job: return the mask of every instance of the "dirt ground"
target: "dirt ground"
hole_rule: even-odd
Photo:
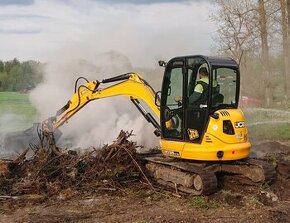
[[[190,196],[171,191],[165,190],[155,185],[157,192],[152,191],[146,184],[138,182],[132,183],[121,188],[115,191],[111,191],[106,188],[93,192],[87,193],[83,191],[64,191],[56,197],[44,198],[37,195],[32,195],[20,197],[0,197],[0,222],[109,222],[133,222],[137,223],[162,222],[254,222],[290,222],[290,179],[288,173],[282,170],[274,184],[257,187],[252,186],[238,185],[230,181],[225,181],[223,186],[216,193],[209,196]],[[290,150],[290,142],[276,143],[278,142],[266,142],[255,145],[253,150],[260,156],[265,155],[265,151],[272,151],[275,153],[289,154]],[[284,166],[289,172],[289,166]],[[268,145],[269,149],[265,149]]]

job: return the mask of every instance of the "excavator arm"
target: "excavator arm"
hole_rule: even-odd
[[[45,122],[49,122],[50,130],[54,130],[58,128],[71,118],[74,115],[87,104],[91,101],[103,98],[111,97],[116,96],[125,96],[130,98],[133,103],[142,114],[148,122],[152,124],[156,129],[154,133],[158,136],[160,136],[160,125],[156,120],[151,113],[147,112],[143,106],[141,105],[139,99],[146,103],[159,119],[160,117],[160,111],[158,107],[155,102],[155,92],[151,86],[137,73],[127,73],[118,76],[100,81],[89,81],[84,78],[87,82],[87,83],[83,85],[77,86],[78,79],[76,83],[74,95],[70,99],[65,106],[64,106],[57,112],[55,116],[50,118]],[[105,87],[101,89],[101,86],[113,82],[119,82]]]
[[[77,79],[75,86],[75,92],[66,105],[57,111],[56,115],[47,119],[40,123],[36,123],[31,127],[23,131],[7,133],[4,138],[4,148],[7,148],[18,151],[31,145],[39,145],[40,141],[40,136],[44,134],[49,134],[50,136],[52,132],[56,140],[62,135],[58,128],[61,126],[87,104],[91,101],[103,98],[118,96],[125,96],[129,98],[149,123],[152,123],[155,128],[154,132],[156,136],[160,136],[161,132],[159,123],[156,120],[151,113],[147,112],[141,104],[139,100],[142,100],[155,114],[160,119],[160,111],[158,106],[156,105],[155,100],[160,100],[158,97],[155,99],[155,92],[151,86],[137,73],[127,73],[118,76],[100,81],[89,81],[85,78],[81,77]],[[85,84],[78,86],[78,81],[82,79],[87,80]],[[106,84],[112,83],[110,86]],[[101,88],[103,84],[105,86]]]

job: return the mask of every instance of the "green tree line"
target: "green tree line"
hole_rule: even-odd
[[[0,60],[0,91],[26,91],[34,88],[37,84],[41,82],[43,78],[43,66],[44,65],[39,62],[31,60],[27,61],[20,62],[19,60],[15,58],[15,59],[8,61],[4,61]]]

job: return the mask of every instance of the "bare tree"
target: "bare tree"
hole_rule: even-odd
[[[271,80],[271,72],[272,68],[270,64],[270,57],[269,38],[273,39],[277,32],[276,23],[273,22],[273,16],[276,15],[280,8],[276,0],[245,0],[241,1],[237,0],[216,0],[218,7],[217,13],[213,17],[218,25],[218,36],[217,41],[219,50],[224,54],[230,55],[238,60],[243,51],[244,53],[243,59],[241,64],[242,82],[242,91],[258,96],[259,95],[262,97],[267,107],[272,106],[273,94],[272,92],[274,87]],[[262,69],[256,69],[254,74],[249,68],[249,64],[253,64],[253,60],[257,62]],[[257,93],[257,86],[252,84],[254,82],[264,83],[260,87],[260,92]]]
[[[290,71],[289,67],[290,59],[290,0],[286,0],[286,16],[288,18],[284,20],[286,20],[287,28],[287,32],[286,37],[287,35],[287,40],[285,40],[285,53],[286,53],[285,58],[285,64],[289,65],[288,66],[287,74],[285,71],[286,90],[288,98],[289,100],[290,96]],[[287,51],[287,54],[286,52]]]
[[[219,7],[219,10],[211,17],[217,22],[218,26],[218,37],[219,51],[223,53],[226,52],[234,58],[238,60],[243,50],[244,51],[250,51],[256,43],[255,38],[257,38],[253,34],[255,31],[255,26],[251,23],[253,15],[253,6],[251,0],[238,1],[240,0],[215,0]]]
[[[286,94],[286,100],[290,95],[287,89],[290,89],[290,80],[288,80],[289,72],[289,36],[288,29],[289,31],[288,24],[288,18],[287,5],[287,1],[290,2],[290,1],[286,0],[278,0],[280,1],[281,17],[280,22],[281,22],[283,45],[283,62],[284,86],[284,90]]]
[[[262,68],[262,72],[264,76],[264,86],[263,86],[265,90],[265,103],[268,108],[272,105],[272,100],[270,74],[269,54],[268,37],[268,28],[267,24],[268,19],[266,13],[265,5],[265,1],[263,0],[258,0],[258,19],[260,32],[261,44],[261,56]]]
[[[217,11],[213,13],[212,19],[217,23],[217,31],[218,34],[215,41],[217,44],[219,54],[226,55],[231,57],[238,61],[242,59],[240,64],[241,76],[241,87],[242,95],[252,95],[259,94],[256,90],[247,83],[253,83],[256,77],[252,74],[248,67],[248,63],[252,60],[252,55],[256,53],[259,46],[258,43],[258,30],[256,25],[252,22],[255,15],[255,6],[252,0],[245,0],[241,1],[237,0],[216,0],[217,7]],[[241,54],[243,56],[241,59]]]

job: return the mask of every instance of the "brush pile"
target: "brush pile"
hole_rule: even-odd
[[[24,151],[16,160],[9,162],[0,161],[0,196],[15,196],[27,194],[37,194],[45,196],[50,196],[57,195],[63,190],[83,191],[115,190],[123,184],[141,179],[143,173],[136,155],[136,143],[128,140],[132,133],[121,131],[116,140],[110,145],[106,145],[100,149],[93,149],[83,154],[78,154],[78,152],[57,147],[53,138],[53,134],[45,135],[47,143],[38,147],[30,148]],[[26,155],[29,150],[33,150],[33,156],[27,160]]]

